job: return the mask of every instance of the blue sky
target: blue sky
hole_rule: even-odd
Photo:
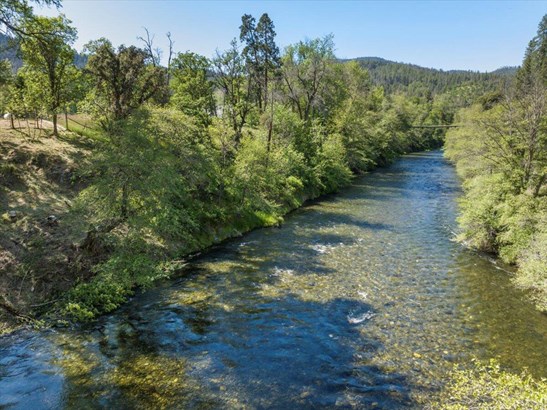
[[[241,14],[248,13],[258,18],[267,11],[276,26],[277,42],[282,47],[306,38],[313,38],[333,33],[339,58],[373,56],[442,69],[468,69],[482,71],[490,71],[503,66],[520,64],[528,41],[535,35],[539,21],[547,11],[547,1],[395,1],[243,1],[196,1],[158,0],[154,1],[106,0],[63,0],[62,12],[72,21],[79,31],[78,49],[88,41],[102,37],[108,38],[115,44],[138,44],[137,36],[144,34],[143,26],[156,34],[156,45],[166,50],[165,32],[170,31],[175,42],[176,52],[189,50],[211,57],[217,48],[221,50],[227,48],[231,39],[238,36]],[[37,14],[54,15],[59,11],[37,8]]]

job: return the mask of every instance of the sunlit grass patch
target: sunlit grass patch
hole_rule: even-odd
[[[458,410],[471,409],[483,410],[498,409],[513,409],[542,410],[547,408],[547,379],[536,380],[525,370],[520,374],[516,374],[503,370],[495,359],[486,364],[474,360],[474,367],[470,369],[454,369],[450,375],[450,380],[437,400],[428,404],[427,408],[432,409]]]

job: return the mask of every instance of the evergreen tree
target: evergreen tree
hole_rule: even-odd
[[[521,93],[527,93],[535,86],[537,82],[541,82],[545,86],[547,86],[547,14],[543,16],[538,28],[537,35],[530,41],[526,50],[522,66],[517,73],[517,90]]]
[[[262,75],[260,87],[262,90],[262,97],[263,102],[260,106],[265,110],[268,104],[269,86],[270,77],[275,75],[280,66],[280,53],[275,41],[276,32],[274,31],[275,25],[266,12],[260,18],[256,28],[256,36],[258,40],[259,53]]]
[[[242,23],[240,27],[240,41],[245,44],[245,45],[241,53],[245,61],[247,74],[248,88],[248,95],[252,98],[259,108],[259,110],[262,110],[262,86],[261,82],[263,67],[261,63],[261,48],[256,29],[256,21],[253,16],[246,14],[242,16]]]

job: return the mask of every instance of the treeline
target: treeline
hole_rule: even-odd
[[[471,71],[457,70],[446,71],[421,67],[413,64],[399,63],[375,57],[364,57],[355,59],[370,73],[373,83],[384,87],[387,93],[404,92],[421,95],[433,95],[446,93],[464,85],[477,91],[474,97],[478,96],[477,92],[492,91],[502,88],[509,83],[516,70],[513,66],[501,68],[491,73],[483,73]]]
[[[142,46],[115,46],[105,38],[90,42],[85,49],[87,64],[83,70],[76,67],[73,47],[78,32],[64,15],[53,18],[35,16],[24,0],[8,0],[0,13],[0,22],[20,42],[23,65],[14,76],[8,64],[2,63],[2,106],[13,118],[51,118],[54,137],[60,134],[57,117],[65,111],[90,114],[99,132],[88,135],[93,139],[92,165],[79,175],[87,184],[72,210],[91,226],[78,248],[82,255],[93,261],[90,278],[64,297],[64,310],[80,319],[89,319],[118,307],[136,286],[144,286],[177,270],[180,257],[255,227],[279,223],[283,214],[301,205],[305,200],[335,191],[351,182],[352,175],[388,163],[402,153],[441,146],[444,130],[419,126],[450,123],[457,108],[467,105],[464,88],[443,95],[386,94],[383,86],[374,85],[369,73],[357,62],[341,62],[335,58],[333,36],[301,41],[280,50],[275,41],[275,27],[268,15],[241,17],[240,37],[210,59],[192,52],[176,53],[171,45],[164,66],[150,32],[141,38]],[[59,5],[55,0],[44,0],[39,3]]]
[[[20,48],[15,38],[6,35],[0,32],[0,60],[7,60],[9,63],[13,71],[16,72],[20,68],[21,68],[23,63],[21,58],[19,56]]]
[[[472,246],[485,251],[496,253],[506,262],[519,265],[514,279],[517,284],[530,292],[540,310],[547,311],[547,14],[539,24],[537,35],[529,43],[522,66],[517,73],[514,85],[502,93],[487,93],[475,104],[458,112],[456,122],[464,126],[449,131],[446,137],[446,156],[456,163],[458,171],[464,180],[465,195],[462,201],[462,214],[460,221],[463,231],[461,239]]]

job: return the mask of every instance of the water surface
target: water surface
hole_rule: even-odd
[[[547,317],[537,312],[510,283],[508,273],[486,257],[470,252],[453,241],[459,186],[453,169],[442,157],[442,152],[408,155],[392,166],[358,178],[351,188],[292,213],[281,228],[261,229],[225,244],[192,262],[180,277],[136,297],[113,315],[102,318],[92,329],[69,331],[22,332],[0,339],[0,408],[226,408],[381,408],[388,409],[420,407],[415,397],[437,390],[454,363],[468,364],[470,357],[498,357],[503,366],[518,371],[527,366],[536,377],[547,377]]]

